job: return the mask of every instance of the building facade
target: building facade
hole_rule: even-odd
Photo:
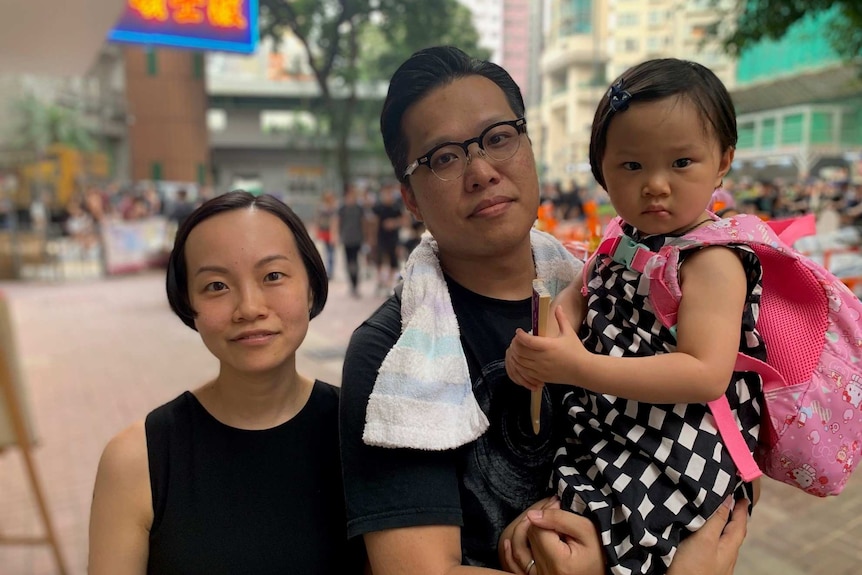
[[[835,53],[823,31],[830,26],[830,19],[839,17],[837,12],[828,12],[798,22],[781,41],[764,41],[741,55],[737,68],[736,86],[732,93],[738,113],[739,142],[734,165],[734,174],[759,179],[783,178],[792,180],[813,177],[862,181],[862,83],[857,65],[846,63]]]
[[[600,0],[550,0],[549,18],[541,61],[542,99],[538,115],[542,137],[538,157],[544,181],[561,183],[564,188],[574,185],[591,186],[593,182],[588,163],[588,147],[595,108],[611,81],[633,65],[652,58],[677,57],[696,61],[709,67],[732,89],[735,81],[734,61],[722,53],[717,42],[708,38],[707,30],[717,19],[724,2],[715,3],[710,0],[698,0],[682,3],[675,0],[652,0],[645,2],[622,0],[611,2]]]
[[[210,180],[210,160],[209,139],[206,120],[207,100],[205,81],[205,59],[203,53],[182,50],[129,46],[123,48],[125,69],[125,87],[129,118],[128,136],[130,155],[130,176],[135,182],[143,180],[185,182],[206,185]]]
[[[304,48],[291,37],[286,37],[274,54],[267,39],[255,55],[247,56],[212,54],[208,60],[208,123],[214,182],[217,191],[240,188],[251,191],[271,193],[289,202],[301,217],[310,218],[322,192],[327,189],[336,191],[341,189],[336,163],[335,141],[326,124],[320,90],[305,57]],[[355,181],[372,183],[392,178],[390,166],[379,141],[378,123],[366,126],[356,121],[349,141],[351,176]],[[377,109],[385,96],[387,85],[360,85],[358,92],[359,105]],[[332,91],[336,98],[345,96],[333,85]]]

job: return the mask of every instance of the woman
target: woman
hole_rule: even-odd
[[[211,199],[190,215],[179,229],[167,269],[167,293],[170,306],[182,321],[199,333],[204,344],[220,363],[216,378],[158,408],[111,440],[102,456],[97,474],[90,524],[90,574],[130,574],[341,573],[359,571],[347,546],[337,432],[338,389],[297,373],[295,355],[306,334],[309,320],[320,313],[328,296],[326,270],[311,238],[295,213],[275,198],[236,191]]]

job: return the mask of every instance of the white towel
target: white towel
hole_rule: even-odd
[[[459,328],[437,255],[438,245],[427,232],[409,258],[405,268],[401,304],[402,330],[400,337],[383,361],[368,403],[363,438],[365,444],[392,448],[403,447],[427,450],[443,450],[455,448],[475,440],[485,432],[489,423],[474,397],[466,359],[460,340]],[[537,277],[547,280],[549,289],[553,296],[570,283],[582,265],[554,237],[534,229],[530,232]]]

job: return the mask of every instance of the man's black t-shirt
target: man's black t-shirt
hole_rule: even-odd
[[[480,296],[447,279],[477,400],[489,420],[490,427],[481,438],[458,449],[438,452],[365,446],[362,439],[367,404],[381,363],[401,332],[400,302],[394,295],[354,332],[345,359],[342,386],[341,419],[342,463],[344,472],[349,537],[392,528],[426,525],[460,525],[464,564],[499,568],[496,549],[500,533],[522,510],[551,492],[548,486],[557,434],[551,428],[553,405],[559,405],[556,389],[551,401],[551,387],[546,387],[540,435],[533,435],[529,414],[530,392],[514,384],[505,373],[504,354],[517,328],[531,329],[531,300],[505,301]]]

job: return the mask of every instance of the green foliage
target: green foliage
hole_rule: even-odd
[[[51,144],[63,144],[82,151],[92,151],[96,147],[92,136],[82,123],[78,114],[74,111],[64,107],[44,102],[32,95],[27,95],[15,102],[14,106],[18,120],[16,127],[12,135],[12,148],[42,154]]]
[[[363,134],[376,147],[381,147],[377,128],[380,102],[368,103],[357,98],[357,83],[387,81],[398,65],[416,50],[433,45],[446,44],[456,45],[475,56],[488,58],[488,54],[478,49],[478,37],[469,11],[455,0],[260,0],[260,36],[270,38],[278,45],[286,31],[292,33],[304,46],[307,58],[321,91],[321,99],[336,141],[336,159],[342,183],[349,182],[350,176],[347,140],[351,133]]]
[[[473,24],[470,10],[455,0],[436,0],[432,2],[425,0],[381,0],[381,10],[383,18],[378,30],[384,42],[375,62],[375,69],[385,78],[390,77],[401,63],[418,50],[437,45],[453,45],[476,57],[486,59],[491,55],[487,50],[478,47],[479,36]]]
[[[804,18],[824,13],[831,13],[830,25],[823,28],[823,32],[837,53],[846,60],[852,60],[862,55],[862,0],[737,0],[737,26],[724,34],[717,32],[721,37],[726,51],[731,54],[738,54],[764,39],[778,40],[782,38],[792,26]]]

